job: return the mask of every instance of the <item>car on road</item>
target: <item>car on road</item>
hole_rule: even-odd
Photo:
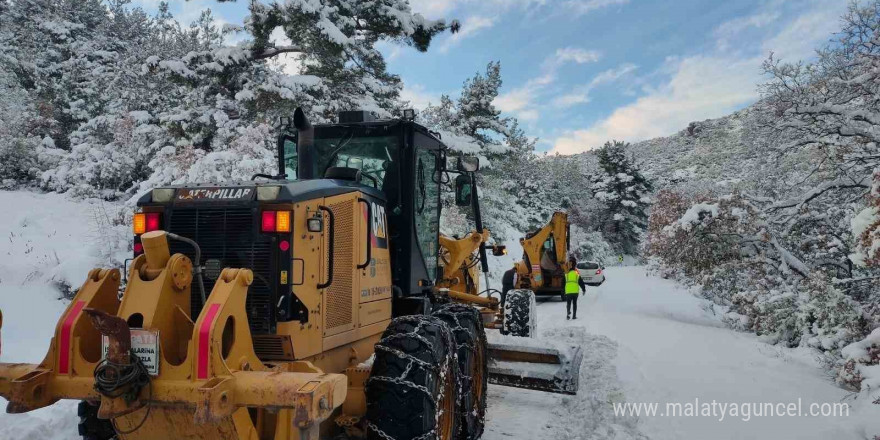
[[[584,262],[579,262],[576,267],[581,278],[587,286],[598,286],[605,282],[604,267],[599,262],[591,261],[586,261]]]

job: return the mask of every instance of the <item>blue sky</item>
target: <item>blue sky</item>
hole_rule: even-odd
[[[764,81],[759,68],[771,51],[783,59],[792,61],[812,57],[814,48],[831,39],[849,0],[411,0],[413,10],[431,18],[459,19],[463,25],[460,33],[438,36],[427,53],[386,43],[381,48],[389,62],[389,70],[402,76],[405,86],[403,94],[417,109],[437,100],[441,94],[457,95],[464,80],[485,68],[489,61],[501,61],[504,86],[496,104],[506,115],[517,117],[531,136],[539,137],[538,150],[573,153],[597,147],[609,139],[637,140],[674,134],[692,121],[722,116],[754,102],[759,97],[757,85]],[[222,21],[240,23],[246,12],[246,2],[218,3],[206,0],[174,1],[171,8],[182,21],[194,19],[200,10],[209,6]],[[148,10],[155,6],[154,0],[141,0]]]

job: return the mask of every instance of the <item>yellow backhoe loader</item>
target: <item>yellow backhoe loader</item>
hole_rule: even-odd
[[[536,307],[534,293],[526,288],[508,291],[507,299],[503,304],[490,294],[495,290],[488,288],[480,292],[480,257],[477,250],[489,239],[489,231],[484,228],[482,233],[473,231],[462,238],[440,235],[442,276],[437,286],[455,302],[472,305],[479,310],[485,328],[500,330],[502,334],[525,337],[536,337],[537,325]],[[489,344],[490,361],[488,366],[490,383],[533,389],[556,393],[573,394],[577,391],[578,374],[583,355],[580,347],[574,346],[563,352],[554,348],[502,343]],[[506,251],[503,246],[492,246],[493,255],[502,255]]]
[[[502,364],[509,359],[547,362],[543,354],[508,346],[488,346],[480,312],[474,307],[452,301],[449,289],[441,288],[438,261],[441,175],[450,172],[472,177],[478,166],[472,158],[462,158],[455,169],[447,169],[447,149],[438,136],[410,119],[376,120],[367,112],[342,112],[336,124],[312,125],[300,109],[278,138],[278,175],[258,175],[248,182],[157,187],[140,198],[133,220],[133,261],[124,274],[118,269],[93,269],[58,321],[45,359],[38,364],[0,364],[0,395],[9,401],[7,413],[21,413],[48,406],[61,399],[79,400],[80,434],[85,440],[128,439],[213,439],[285,440],[347,437],[377,440],[431,439],[450,440],[479,438],[483,432],[490,358]],[[567,364],[569,377],[538,377],[536,382],[497,379],[502,384],[569,393],[576,391],[579,365]],[[121,300],[117,294],[123,274],[127,280]]]
[[[515,268],[517,275],[517,283],[515,287],[519,289],[530,289],[537,295],[557,295],[563,298],[565,281],[564,274],[573,268],[569,265],[568,259],[570,248],[570,226],[567,213],[558,211],[553,213],[548,224],[537,230],[529,233],[519,241],[523,249],[523,259],[515,263]]]

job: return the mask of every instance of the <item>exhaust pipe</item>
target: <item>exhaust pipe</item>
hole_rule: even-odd
[[[317,179],[316,160],[314,149],[314,128],[306,116],[303,110],[298,107],[294,113],[294,126],[297,130],[298,136],[297,148],[298,162],[297,177],[304,180],[313,179]]]

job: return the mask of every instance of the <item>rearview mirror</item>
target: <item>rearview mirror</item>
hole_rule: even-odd
[[[462,174],[456,177],[455,182],[455,202],[457,206],[470,206],[472,198],[473,186],[470,176]]]
[[[479,170],[479,158],[475,156],[459,156],[456,165],[458,171],[465,172],[475,172]]]

